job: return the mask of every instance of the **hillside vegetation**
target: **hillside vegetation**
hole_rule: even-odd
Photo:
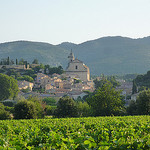
[[[101,38],[94,40],[88,41],[80,44],[76,44],[67,42],[57,45],[47,44],[49,43],[34,42],[22,41],[12,42],[0,44],[0,58],[5,58],[11,55],[12,59],[21,58],[21,57],[29,61],[30,61],[36,58],[42,63],[49,64],[54,66],[58,65],[62,65],[65,69],[67,65],[68,60],[67,59],[68,54],[69,54],[71,49],[72,49],[76,57],[81,60],[88,65],[91,71],[91,74],[96,75],[104,74],[108,75],[115,74],[140,73],[145,73],[150,67],[150,37],[147,37],[139,39],[134,39],[123,37],[116,36],[118,37],[107,37]]]

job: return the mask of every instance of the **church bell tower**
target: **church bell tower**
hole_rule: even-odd
[[[72,62],[75,58],[74,59],[74,55],[71,49],[71,52],[69,56],[68,55],[69,61],[70,62]]]

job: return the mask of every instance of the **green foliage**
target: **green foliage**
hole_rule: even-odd
[[[92,116],[92,113],[91,108],[88,104],[87,102],[83,102],[79,101],[80,102],[76,102],[77,112],[77,116],[80,117],[87,117]]]
[[[23,81],[24,80],[29,82],[33,82],[35,80],[33,78],[27,75],[23,75],[23,76],[17,78],[17,80],[19,80]]]
[[[37,42],[23,41],[11,42],[3,44],[0,44],[0,51],[4,51],[6,53],[1,53],[1,58],[9,56],[14,59],[22,57],[30,62],[34,61],[32,60],[34,55],[38,60],[44,64],[49,64],[52,66],[56,65],[61,65],[66,66],[67,62],[67,57],[71,49],[75,50],[76,56],[80,56],[80,59],[88,64],[89,68],[92,68],[92,74],[98,75],[102,72],[105,74],[118,74],[133,73],[137,72],[139,73],[143,73],[150,68],[150,64],[148,63],[149,59],[150,39],[149,37],[141,39],[133,39],[122,37],[106,37],[95,40],[89,41],[78,45],[72,44],[69,46],[63,47],[62,44],[58,45],[57,46],[45,43]],[[132,68],[134,63],[134,69]],[[101,69],[98,68],[101,66]]]
[[[53,67],[48,66],[50,65],[46,65],[45,64],[44,69],[45,74],[47,69],[48,69],[49,73],[47,73],[51,75],[55,73],[58,74],[62,74],[64,71],[62,67],[63,66]]]
[[[115,76],[111,76],[105,77],[103,76],[101,80],[99,80],[95,79],[94,81],[95,87],[96,89],[100,87],[100,89],[103,85],[103,84],[107,83],[108,80],[113,86],[115,89],[115,87],[120,85],[118,81],[117,82]]]
[[[38,59],[34,59],[32,63],[33,64],[39,64]]]
[[[13,107],[15,103],[14,101],[3,101],[2,104],[3,102],[4,106],[6,106]]]
[[[120,84],[117,80],[116,82],[116,77],[114,76],[109,76],[108,75],[107,80],[111,82],[114,88],[120,85]]]
[[[56,107],[57,106],[54,106],[46,105],[45,111],[46,113],[46,115],[51,116],[55,115]]]
[[[37,118],[36,107],[34,103],[30,101],[25,100],[21,100],[15,105],[14,109],[14,113],[15,119],[30,119]]]
[[[26,62],[22,57],[19,61],[19,65],[25,65],[26,63]]]
[[[107,81],[106,83],[103,83],[101,89],[100,87],[95,91],[94,95],[87,98],[87,101],[88,103],[92,108],[95,116],[105,116],[114,115],[118,115],[123,111],[124,111],[123,105],[123,101],[121,99],[120,95],[121,91],[116,91],[112,84],[111,83]]]
[[[150,116],[127,116],[125,117],[100,117],[76,118],[44,119],[18,120],[4,121],[0,121],[0,149],[14,149],[21,150],[25,149],[32,150],[30,149],[41,150],[48,150],[52,149],[59,150],[70,150],[68,149],[77,150],[99,150],[97,149],[104,150],[130,150],[128,149],[135,150],[148,150],[150,147],[149,143],[150,143],[150,134],[149,124]]]
[[[67,96],[66,97],[60,98],[57,104],[56,113],[55,115],[58,117],[75,117],[77,114],[77,109],[75,103],[73,99]]]
[[[0,93],[0,100],[10,99],[11,98],[15,98],[18,94],[19,89],[18,88],[17,81],[13,78],[3,74],[0,74],[0,86],[1,84]]]
[[[150,71],[147,72],[147,73],[143,75],[139,75],[135,78],[135,82],[137,85],[138,86],[142,87],[143,86],[149,88],[150,88],[150,83],[149,85],[150,79]]]
[[[46,102],[46,105],[56,106],[56,100],[55,99],[51,97],[46,97],[48,98],[44,98],[43,101],[44,102]]]
[[[21,89],[21,90],[23,93],[27,93],[31,90],[28,88],[24,89]]]
[[[36,112],[36,116],[39,118],[44,118],[45,112],[46,104],[43,103],[42,99],[38,98],[40,97],[33,96],[29,96],[27,100],[33,102],[34,103]]]
[[[131,100],[128,107],[127,108],[127,114],[130,115],[137,115],[138,114],[137,111],[137,105],[135,101],[133,100]]]
[[[4,106],[1,102],[0,104],[0,120],[10,119],[10,115],[8,111],[6,111]]]
[[[137,104],[137,110],[139,115],[150,115],[150,90],[145,90],[141,92],[138,97],[136,102]]]
[[[133,80],[133,81],[132,94],[138,93],[137,92],[137,86],[135,80]]]

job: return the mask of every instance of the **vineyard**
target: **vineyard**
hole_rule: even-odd
[[[0,150],[35,150],[33,149],[40,150],[54,150],[60,149],[64,150],[68,149],[73,150],[75,149],[80,150],[87,150],[91,149],[95,150],[100,149],[100,150],[129,149],[137,150],[138,149],[150,149],[150,116],[127,116],[123,117],[100,117],[78,118],[67,118],[53,119],[49,119],[17,120],[12,120],[0,121]]]

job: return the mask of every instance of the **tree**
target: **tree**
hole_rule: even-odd
[[[47,97],[42,100],[42,101],[47,103],[45,104],[52,106],[56,106],[56,100],[54,98],[50,97]]]
[[[14,109],[14,113],[15,119],[30,119],[37,118],[36,108],[34,103],[30,101],[25,100],[21,100],[15,105]]]
[[[55,115],[58,117],[76,117],[77,115],[77,109],[75,105],[75,103],[73,99],[67,96],[65,97],[60,98],[57,104],[56,113]]]
[[[79,102],[76,102],[77,109],[77,113],[78,117],[87,117],[92,115],[91,109],[87,102],[77,101]]]
[[[16,65],[18,65],[18,59],[16,59]]]
[[[133,81],[132,94],[138,93],[137,92],[137,86],[135,80],[133,80]]]
[[[121,91],[116,91],[112,84],[108,81],[105,83],[103,83],[101,89],[100,87],[95,91],[94,95],[87,98],[87,100],[88,104],[92,107],[94,115],[97,116],[102,116],[119,115],[123,110],[124,112],[123,101],[121,99],[121,95],[120,97]]]
[[[19,62],[19,65],[25,65],[26,63],[22,57]]]
[[[3,74],[0,74],[0,100],[4,100],[10,98],[15,98],[18,94],[19,90],[18,87],[17,80],[16,80],[13,78]]]
[[[130,115],[137,115],[137,105],[135,101],[133,100],[131,100],[128,107],[127,108],[127,114]]]
[[[8,56],[7,61],[7,65],[10,65],[10,60]]]
[[[20,81],[24,80],[29,82],[33,82],[35,80],[33,78],[27,75],[23,75],[25,76],[18,77],[17,80],[22,80]]]
[[[1,102],[0,104],[0,120],[10,119],[10,115],[8,111],[6,111],[4,106]]]
[[[34,59],[32,63],[33,64],[39,64],[38,59]]]
[[[36,116],[39,118],[43,118],[45,114],[45,109],[46,105],[47,104],[43,103],[42,99],[38,98],[40,97],[34,96],[29,96],[27,100],[33,102],[35,106],[36,112]]]
[[[150,115],[150,90],[145,90],[141,92],[138,97],[136,102],[137,104],[137,110],[139,115]]]

